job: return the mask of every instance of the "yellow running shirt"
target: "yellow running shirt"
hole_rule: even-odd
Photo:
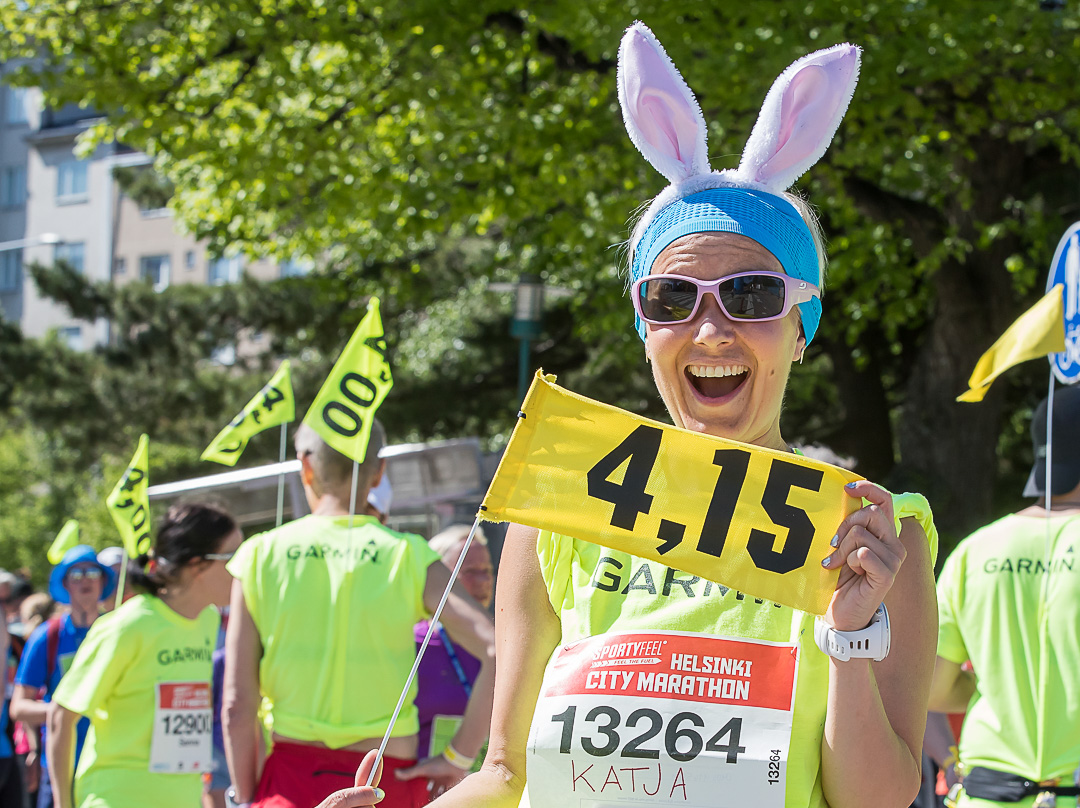
[[[350,534],[349,517],[310,515],[244,541],[227,568],[242,584],[245,602],[261,637],[260,687],[265,698],[273,731],[290,739],[320,742],[333,749],[383,735],[416,654],[413,625],[429,616],[422,600],[429,565],[442,561],[421,536],[387,530],[373,517],[355,516]],[[395,725],[393,736],[407,736],[419,732],[414,689]]]
[[[538,542],[539,563],[552,606],[561,619],[562,642],[549,660],[534,713],[527,750],[527,783],[520,807],[543,808],[628,808],[753,806],[757,808],[824,808],[820,754],[828,691],[828,659],[814,644],[813,615],[760,600],[652,561],[542,530]],[[929,539],[932,559],[936,554],[937,537],[927,501],[919,495],[894,496],[895,518],[916,517]]]
[[[1077,675],[1080,664],[1080,517],[1056,516],[1050,519],[1012,514],[984,527],[962,541],[946,560],[937,585],[939,612],[938,655],[959,665],[970,658],[977,678],[977,690],[972,697],[959,741],[959,759],[965,767],[982,766],[1040,781],[1061,777],[1068,786],[1080,760],[1080,680]],[[1059,798],[1058,806],[1073,805],[1069,798]]]
[[[199,804],[202,787],[200,772],[211,764],[212,724],[210,690],[212,683],[212,657],[220,621],[217,611],[208,607],[194,620],[182,617],[154,596],[139,595],[95,621],[52,700],[92,720],[75,779],[75,803],[82,808],[190,808]]]

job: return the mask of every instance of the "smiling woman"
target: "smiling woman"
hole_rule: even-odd
[[[436,801],[436,805],[553,808],[570,805],[788,806],[802,808],[909,805],[918,790],[921,746],[934,653],[933,526],[926,500],[914,495],[893,496],[874,484],[858,480],[845,489],[865,505],[838,524],[823,566],[840,572],[825,619],[717,585],[677,569],[569,536],[512,525],[504,545],[496,603],[498,666],[490,745],[484,768]],[[858,72],[859,49],[843,44],[801,58],[781,75],[769,93],[737,169],[713,173],[708,166],[705,123],[697,102],[651,32],[639,23],[627,30],[620,47],[618,89],[627,130],[635,146],[671,183],[648,207],[630,239],[630,281],[636,325],[660,393],[674,422],[687,430],[789,453],[778,423],[790,368],[812,341],[820,322],[824,255],[812,215],[787,189],[824,154],[853,94]],[[748,545],[764,536],[790,546],[795,530],[782,537],[749,524],[728,528]],[[795,511],[784,495],[773,510]]]
[[[774,449],[787,450],[779,429],[780,408],[791,362],[799,357],[807,344],[796,316],[785,316],[792,305],[782,281],[773,288],[771,314],[761,318],[732,316],[723,299],[748,311],[762,308],[744,300],[748,297],[762,298],[761,285],[771,279],[769,274],[750,275],[758,282],[740,292],[702,293],[706,283],[723,283],[743,273],[758,270],[775,276],[783,272],[779,261],[763,246],[744,236],[719,231],[682,236],[660,253],[648,276],[638,281],[639,288],[661,283],[673,274],[685,278],[682,285],[695,285],[697,298],[692,309],[682,321],[670,322],[648,318],[656,307],[639,307],[646,324],[646,355],[651,361],[655,383],[676,425]]]

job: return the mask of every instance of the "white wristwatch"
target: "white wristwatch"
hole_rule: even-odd
[[[875,612],[868,626],[862,630],[850,631],[839,631],[832,627],[819,616],[815,619],[815,641],[823,653],[840,661],[846,661],[853,658],[866,658],[878,661],[885,659],[890,649],[891,634],[889,616],[885,606],[882,602]]]
[[[230,786],[227,790],[225,795],[227,804],[231,808],[249,808],[251,801],[247,802],[241,803],[236,800],[236,791],[234,787]]]

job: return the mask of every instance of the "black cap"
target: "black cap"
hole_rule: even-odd
[[[1059,496],[1070,492],[1080,484],[1080,386],[1074,387],[1059,387],[1054,392],[1051,474],[1052,496]],[[1047,399],[1043,398],[1032,417],[1031,430],[1035,462],[1023,493],[1026,497],[1041,497],[1045,490]]]

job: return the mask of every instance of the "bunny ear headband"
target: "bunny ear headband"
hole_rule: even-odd
[[[655,198],[635,228],[630,244],[632,282],[647,274],[661,251],[679,237],[698,232],[732,232],[750,237],[774,254],[788,275],[820,286],[821,262],[810,229],[794,206],[783,196],[789,187],[823,156],[845,114],[858,79],[860,48],[845,43],[801,57],[779,76],[768,93],[737,169],[711,171],[707,151],[707,128],[697,100],[651,31],[638,21],[623,36],[618,55],[618,94],[627,131],[636,148],[671,184]],[[799,305],[807,345],[815,335],[821,314],[821,302],[817,298]],[[645,326],[639,319],[635,326],[644,340]]]

